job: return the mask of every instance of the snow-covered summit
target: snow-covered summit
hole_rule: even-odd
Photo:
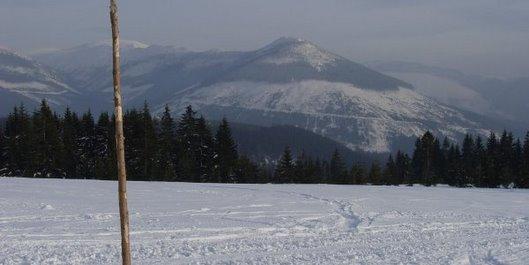
[[[267,54],[260,62],[280,65],[285,64],[290,64],[302,62],[309,64],[318,71],[322,71],[327,65],[331,65],[340,57],[329,52],[308,41],[300,38],[282,37],[268,45],[258,51],[258,53]]]

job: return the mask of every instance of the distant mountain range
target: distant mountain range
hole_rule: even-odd
[[[123,67],[123,88],[126,107],[139,106],[146,101],[158,112],[167,104],[178,113],[187,105],[191,104],[208,118],[216,120],[226,117],[234,123],[264,126],[287,125],[301,128],[332,139],[352,150],[384,152],[410,146],[416,136],[427,130],[456,139],[460,138],[465,132],[485,134],[492,129],[500,129],[511,124],[502,123],[497,117],[489,118],[484,110],[490,107],[485,99],[474,108],[467,108],[425,92],[426,88],[415,89],[406,78],[392,77],[325,50],[308,41],[294,38],[281,38],[255,51],[241,52],[211,51],[197,52],[179,48],[143,44],[138,42],[124,41],[122,49]],[[41,86],[40,94],[31,94],[31,86],[18,85],[18,89],[13,89],[13,70],[0,77],[1,82],[8,82],[9,86],[0,84],[0,90],[9,93],[7,102],[32,101],[45,97],[59,106],[69,105],[75,109],[84,110],[89,107],[94,111],[112,110],[111,49],[109,42],[103,42],[35,55],[32,60],[15,55],[54,79],[56,85]],[[22,84],[41,81],[40,74],[30,75]],[[0,65],[13,68],[11,61],[1,58]]]
[[[394,61],[392,62],[373,62],[367,64],[372,68],[392,76],[406,81],[413,85],[419,93],[426,95],[446,104],[483,115],[491,116],[498,119],[506,119],[515,122],[520,122],[527,127],[529,127],[529,104],[527,99],[529,99],[529,77],[507,80],[476,75],[469,75],[457,70],[431,66],[415,63]]]

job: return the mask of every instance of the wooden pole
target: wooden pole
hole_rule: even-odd
[[[131,259],[129,235],[129,219],[126,190],[126,175],[123,126],[123,115],[121,91],[120,80],[120,54],[119,35],[118,16],[116,0],[110,0],[110,16],[112,33],[113,55],[113,78],[115,113],[115,131],[116,149],[118,176],[118,188],[119,204],[121,231],[122,261],[122,265],[131,265]]]

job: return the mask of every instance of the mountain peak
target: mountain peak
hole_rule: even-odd
[[[340,57],[327,51],[308,41],[300,38],[288,37],[281,37],[258,51],[261,55],[265,55],[262,61],[264,63],[280,65],[298,63],[307,63],[318,71],[323,71],[328,65],[332,65]]]

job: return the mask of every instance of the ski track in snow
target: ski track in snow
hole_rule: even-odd
[[[529,190],[460,189],[441,187],[390,187],[311,185],[248,185],[130,182],[128,190],[133,258],[135,264],[529,264]],[[120,264],[119,217],[117,206],[117,183],[109,181],[0,178],[0,264]]]

